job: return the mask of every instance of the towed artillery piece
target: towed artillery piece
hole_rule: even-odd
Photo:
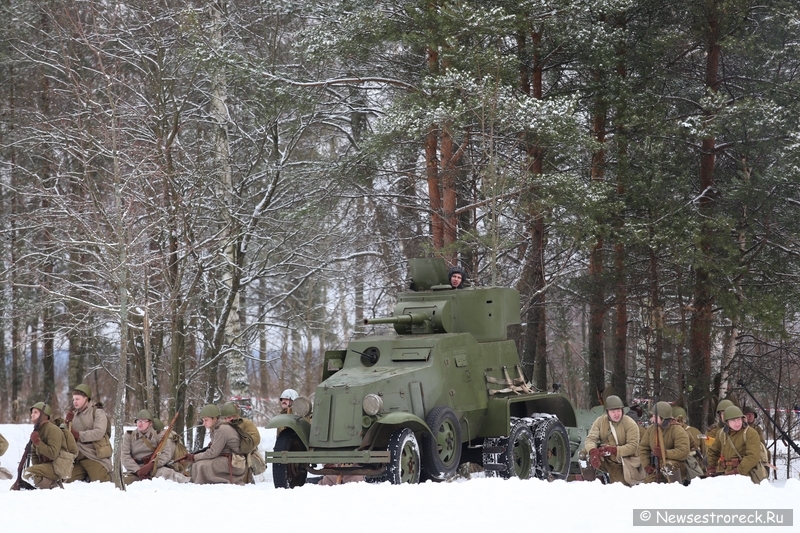
[[[267,428],[280,428],[274,450],[265,454],[266,463],[273,463],[273,477],[276,488],[290,488],[304,485],[308,474],[366,475],[369,482],[415,483],[423,479],[442,481],[454,475],[462,462],[479,463],[489,476],[553,479],[563,479],[578,471],[578,454],[588,430],[578,426],[576,411],[564,395],[533,390],[523,375],[515,341],[509,339],[508,327],[520,324],[520,300],[518,291],[501,287],[454,289],[448,284],[446,264],[440,259],[418,259],[410,261],[414,290],[400,294],[391,317],[364,320],[368,324],[392,324],[397,335],[367,336],[350,342],[346,350],[326,351],[321,382],[315,390],[311,420],[303,412],[272,417]]]

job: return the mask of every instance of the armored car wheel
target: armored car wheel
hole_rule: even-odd
[[[566,479],[569,473],[571,457],[568,434],[562,423],[557,418],[546,418],[534,427],[534,441],[537,461],[536,468],[537,477],[548,480],[559,479]]]
[[[412,430],[408,428],[401,428],[394,431],[389,439],[388,450],[390,453],[390,462],[387,467],[385,479],[389,481],[393,484],[409,483],[414,484],[419,483],[421,474],[420,453],[418,442]]]
[[[307,476],[306,464],[292,463],[285,464],[273,463],[272,468],[273,479],[275,488],[292,488],[302,486],[306,483]],[[306,447],[296,433],[290,429],[285,429],[277,436],[274,451],[287,451],[292,452],[301,451],[306,451]]]
[[[517,477],[521,479],[527,479],[533,476],[535,467],[534,450],[534,438],[530,429],[525,420],[517,420],[512,426],[509,436],[505,441],[505,450],[499,455],[499,462],[505,466],[505,469],[498,472],[500,476],[506,479],[513,477]]]
[[[432,480],[443,481],[454,475],[460,463],[461,453],[461,426],[455,413],[449,406],[437,406],[425,418],[434,435],[426,434],[422,436],[422,450],[423,470]]]

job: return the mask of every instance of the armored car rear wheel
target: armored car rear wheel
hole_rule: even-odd
[[[530,429],[525,420],[518,420],[512,425],[510,433],[505,443],[505,450],[500,455],[499,459],[501,464],[505,465],[505,469],[498,472],[500,476],[507,479],[513,477],[517,477],[521,479],[527,479],[533,476],[535,467],[534,452],[534,438]]]
[[[570,455],[569,437],[563,424],[557,418],[546,418],[534,427],[534,441],[537,461],[536,468],[537,477],[548,480],[559,479],[566,479],[569,473],[571,456]]]
[[[273,479],[275,488],[292,488],[302,486],[305,484],[307,477],[307,469],[305,464],[295,463],[281,464],[277,463],[273,463],[272,468]],[[290,429],[285,429],[277,436],[274,451],[290,451],[288,452],[306,451],[306,448],[302,441],[296,433]]]
[[[409,483],[414,484],[419,483],[421,474],[420,453],[418,442],[412,430],[408,428],[401,428],[394,431],[389,440],[388,449],[390,453],[390,462],[388,466],[385,479],[389,481],[393,484]]]
[[[424,472],[432,479],[438,481],[443,481],[454,475],[460,463],[461,453],[461,426],[455,413],[449,406],[438,406],[432,410],[426,418],[426,422],[434,434],[424,434],[422,440],[422,456]]]

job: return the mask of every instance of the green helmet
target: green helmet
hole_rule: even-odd
[[[221,414],[219,407],[213,404],[209,404],[204,406],[200,412],[200,417],[203,418],[207,417],[214,418],[219,418]]]
[[[154,430],[158,433],[160,433],[165,427],[164,423],[161,420],[157,418],[152,421]]]
[[[225,417],[235,416],[239,416],[239,410],[235,403],[229,402],[224,404],[220,410],[220,416]]]
[[[676,419],[681,418],[685,421],[687,420],[687,414],[684,408],[680,406],[674,406],[673,405],[672,410],[673,415]]]
[[[47,405],[43,402],[36,402],[29,410],[31,413],[34,408],[38,410],[50,418],[52,418],[52,411],[49,405]]]
[[[136,417],[135,421],[142,420],[148,420],[152,422],[153,422],[153,417],[150,411],[146,409],[142,409],[144,410],[140,410]]]
[[[81,383],[73,389],[73,393],[75,392],[79,392],[84,395],[88,398],[91,399],[92,395],[91,389],[88,384],[82,383]]]
[[[619,396],[613,395],[609,395],[606,399],[604,406],[605,410],[620,409],[624,408],[624,405],[622,401]]]
[[[732,406],[727,407],[724,411],[723,417],[725,422],[736,418],[740,418],[744,417],[742,410],[738,407],[734,405],[730,405]]]
[[[716,412],[724,411],[729,407],[734,405],[732,401],[725,399],[719,402],[716,409]]]
[[[757,416],[757,413],[755,409],[751,406],[745,406],[742,411],[745,415],[749,413],[751,413]]]
[[[673,418],[673,410],[671,405],[667,402],[662,402],[656,403],[656,412],[658,416],[662,419],[668,419]]]

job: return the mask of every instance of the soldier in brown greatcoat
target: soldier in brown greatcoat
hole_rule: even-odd
[[[629,486],[637,484],[642,480],[639,458],[639,429],[636,423],[629,417],[623,413],[623,401],[617,396],[611,395],[606,398],[605,404],[606,414],[600,416],[593,423],[586,439],[585,450],[589,457],[589,461],[595,469],[608,473],[610,483],[621,482]]]
[[[717,438],[708,451],[708,475],[743,475],[750,476],[753,469],[759,467],[761,448],[761,443],[757,433],[748,427],[744,421],[744,415],[739,407],[731,406],[724,410],[726,427],[718,433]]]
[[[231,426],[220,419],[220,409],[214,405],[206,405],[201,411],[200,415],[206,429],[210,431],[210,442],[208,448],[199,453],[187,455],[186,460],[192,463],[192,482],[199,484],[229,483],[234,484],[245,484],[246,458],[239,453],[241,440],[236,430]]]
[[[101,408],[91,405],[91,388],[85,384],[79,384],[73,391],[73,410],[68,411],[65,420],[78,445],[78,453],[72,473],[68,483],[81,480],[90,481],[111,481],[110,473],[112,469],[111,457],[112,451],[109,439],[107,434],[108,422],[107,416]]]
[[[51,408],[40,401],[30,408],[30,418],[36,429],[31,433],[31,461],[33,465],[26,469],[22,478],[32,482],[35,487],[45,489],[54,488],[60,485],[61,477],[55,472],[55,463],[62,449],[68,450],[62,430],[50,421],[52,413]]]
[[[645,467],[647,474],[644,482],[648,483],[656,481],[663,482],[683,481],[687,479],[687,475],[685,462],[690,452],[689,437],[687,433],[679,423],[673,417],[671,404],[665,402],[657,402],[654,417],[654,423],[647,428],[640,443],[639,453],[641,462]]]
[[[138,428],[134,431],[127,431],[123,437],[122,450],[122,465],[126,472],[124,479],[127,485],[136,481],[157,477],[180,482],[189,482],[188,478],[165,466],[170,459],[172,451],[165,445],[161,450],[156,460],[151,461],[152,456],[162,437],[155,430],[153,426],[153,418],[149,410],[140,410],[135,421]]]

